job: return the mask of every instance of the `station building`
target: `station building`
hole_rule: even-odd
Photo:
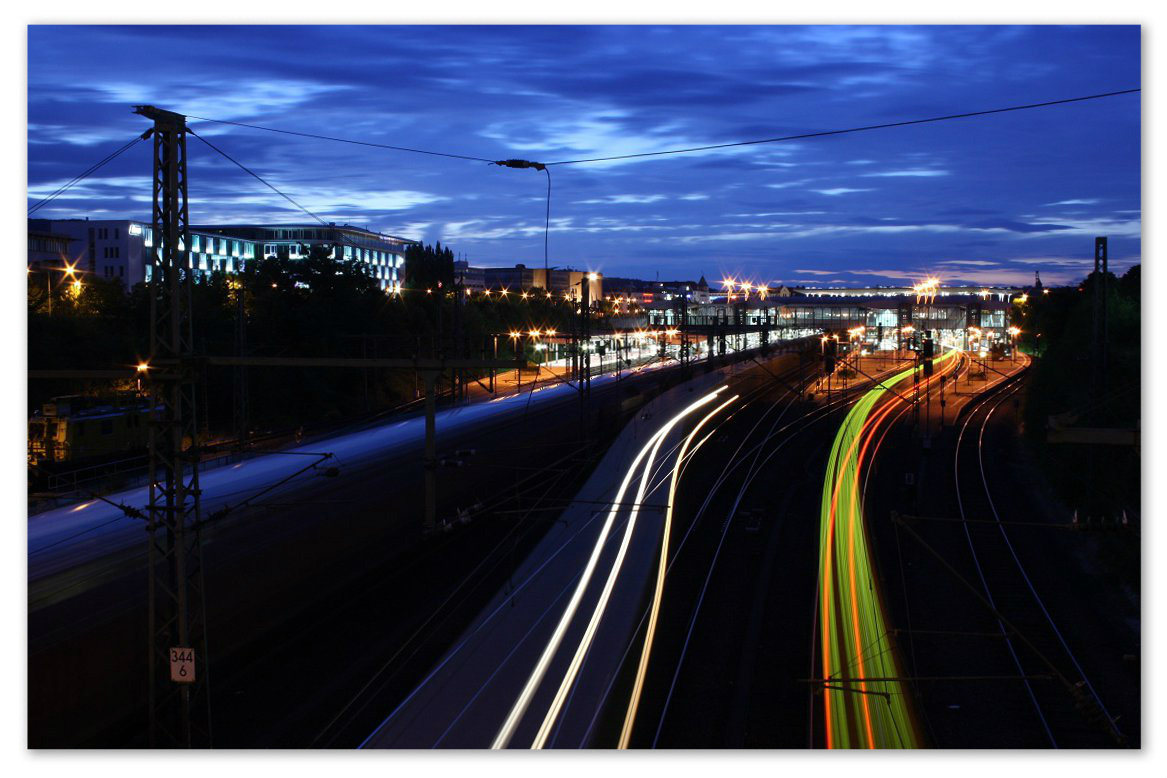
[[[911,288],[892,294],[863,294],[866,290],[831,290],[831,294],[740,299],[730,301],[726,295],[702,305],[689,304],[683,313],[679,301],[656,301],[644,307],[645,327],[678,327],[684,322],[691,325],[741,325],[769,330],[774,339],[793,339],[821,333],[842,333],[863,328],[858,340],[865,346],[881,350],[902,348],[925,331],[931,331],[938,341],[959,348],[1011,341],[1008,331],[1013,303],[1023,291],[1009,287],[994,287],[985,294],[983,290],[957,287],[942,295],[921,297]]]

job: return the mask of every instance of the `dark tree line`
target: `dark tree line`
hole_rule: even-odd
[[[1095,287],[1101,280],[1093,273],[1077,286],[1050,289],[1047,293],[1031,294],[1026,304],[1020,306],[1021,347],[1037,357],[1025,392],[1023,413],[1026,437],[1037,453],[1059,495],[1068,505],[1101,514],[1127,508],[1140,508],[1140,455],[1132,448],[1083,446],[1047,443],[1046,435],[1051,415],[1074,427],[1138,428],[1141,418],[1141,267],[1135,265],[1120,278],[1108,273],[1106,286],[1108,355],[1104,394],[1094,396],[1092,346],[1094,337]]]
[[[492,356],[497,342],[498,357],[510,358],[514,341],[504,335],[511,330],[546,329],[570,330],[575,307],[547,299],[543,290],[534,290],[526,301],[518,295],[463,298],[454,290],[453,251],[438,244],[411,247],[406,257],[406,279],[400,294],[383,291],[363,264],[333,258],[330,246],[313,247],[306,258],[274,257],[254,260],[238,275],[214,273],[192,285],[193,346],[198,355],[230,356],[240,352],[238,317],[242,311],[244,351],[249,356],[414,358],[461,353],[470,358]],[[28,274],[28,362],[30,369],[104,369],[134,366],[149,355],[149,296],[144,284],[127,291],[115,280],[84,277],[80,290],[57,285],[49,315],[44,274]],[[248,414],[256,431],[323,425],[400,405],[415,398],[416,381],[411,370],[318,368],[252,368],[247,368]],[[200,422],[209,438],[233,433],[235,368],[207,366],[201,371]],[[29,411],[58,394],[101,393],[133,387],[133,380],[121,384],[37,380],[29,383]],[[522,356],[531,345],[522,340],[517,349]]]

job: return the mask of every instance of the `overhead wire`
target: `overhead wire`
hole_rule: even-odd
[[[192,129],[188,127],[188,131],[210,148],[218,153],[251,176],[325,227],[330,227],[334,226],[268,181],[263,177],[199,134]],[[358,243],[345,236],[343,232],[338,230],[335,234],[339,238],[339,242],[344,243],[359,250],[362,248]]]
[[[385,144],[297,131],[269,127],[234,121],[187,115],[188,119],[241,127],[282,134],[363,146],[398,151],[457,159],[490,163],[494,160],[473,156]]]
[[[925,118],[892,122],[841,129],[819,131],[759,139],[622,155],[556,161],[544,163],[548,166],[578,164],[691,153],[695,152],[773,143],[862,132],[984,116],[1094,100],[1140,92],[1141,88],[1135,88],[1063,99]]]
[[[74,186],[90,176],[102,167],[112,161],[137,143],[151,136],[153,129],[151,128],[97,162],[28,209],[27,215],[30,216],[38,210],[59,197]]]
[[[506,167],[533,168],[544,171],[547,176],[544,240],[544,260],[545,270],[549,269],[549,233],[551,190],[550,166],[580,164],[666,156],[840,135],[978,117],[1095,100],[1140,92],[1141,87],[1054,100],[924,118],[766,138],[620,155],[554,161],[545,163],[517,159],[505,160],[494,160],[472,155],[437,151],[271,127],[242,122],[187,115],[188,119],[294,136],[381,149],[487,163]],[[194,131],[188,128],[191,133],[295,206],[324,225],[325,221]]]
[[[324,226],[330,226],[324,219],[298,202],[290,196],[269,182],[257,173],[249,168],[196,132],[188,126],[187,131],[245,172],[250,175],[297,208]]]
[[[671,155],[830,136],[963,119],[1063,105],[1095,100],[1142,92],[1140,87],[1045,101],[923,118],[765,138],[602,157],[585,158],[521,165],[541,168],[545,165],[566,165]],[[411,153],[496,164],[504,164],[495,160],[467,154],[461,154],[387,144],[265,126],[235,121],[188,115],[189,119],[315,139]]]

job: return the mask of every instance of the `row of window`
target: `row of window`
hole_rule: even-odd
[[[356,259],[368,264],[384,267],[400,267],[403,262],[402,258],[398,255],[383,251],[349,246],[344,246],[342,251],[340,247],[333,246],[332,253],[333,258],[343,257],[350,260]],[[264,256],[270,257],[279,255],[281,248],[286,249],[289,257],[307,256],[310,249],[310,245],[297,243],[285,244],[266,243],[263,248]]]
[[[103,258],[108,259],[120,258],[120,246],[105,246],[103,249]]]
[[[68,240],[33,236],[29,236],[28,241],[28,250],[31,252],[57,252],[66,250],[68,247]]]

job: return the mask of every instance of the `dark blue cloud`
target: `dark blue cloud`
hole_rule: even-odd
[[[29,188],[34,200],[146,128],[129,105],[145,101],[194,115],[485,157],[560,160],[786,135],[1074,96],[1140,85],[1140,30],[1136,27],[211,27],[32,27],[29,31]],[[1071,279],[1080,271],[1063,260],[1090,256],[1093,234],[1108,234],[1120,265],[1140,258],[1140,105],[1136,96],[995,117],[615,164],[554,167],[551,259],[622,275],[743,273],[762,278],[845,277],[864,283],[879,275],[933,271],[979,283],[991,272],[1015,281],[1048,260],[1050,280]],[[544,175],[469,162],[388,152],[196,122],[194,129],[330,220],[348,221],[427,240],[440,238],[483,264],[541,260]],[[283,201],[191,138],[191,208],[195,221],[300,218]],[[141,144],[39,215],[148,215],[149,144]]]

